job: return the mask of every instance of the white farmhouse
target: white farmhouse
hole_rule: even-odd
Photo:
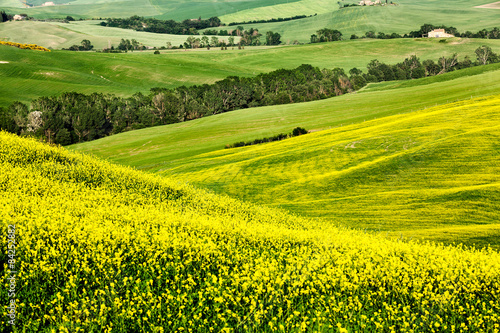
[[[449,38],[454,37],[456,36],[446,33],[444,29],[434,29],[434,30],[429,32],[428,35],[429,38]]]

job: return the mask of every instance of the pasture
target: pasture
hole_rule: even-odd
[[[434,200],[423,185],[434,173],[432,163],[439,163],[440,156],[433,152],[456,146],[447,158],[451,161],[457,156],[476,161],[487,160],[486,166],[493,167],[499,156],[494,145],[476,151],[476,144],[470,144],[470,151],[462,147],[462,141],[454,142],[449,127],[456,127],[456,131],[466,133],[474,130],[464,127],[466,123],[481,129],[484,124],[474,122],[477,116],[492,121],[477,138],[464,136],[483,145],[496,130],[497,109],[494,105],[482,109],[477,101],[478,115],[470,111],[476,108],[474,99],[461,109],[450,102],[497,94],[500,87],[498,76],[500,65],[490,65],[414,81],[410,84],[394,82],[383,90],[383,84],[370,85],[360,92],[314,102],[240,110],[187,122],[124,133],[102,139],[73,146],[69,149],[89,153],[126,165],[168,176],[222,193],[229,194],[248,201],[283,207],[309,217],[318,217],[357,228],[384,231],[409,237],[423,236],[425,228],[432,238],[448,242],[457,241],[458,226],[473,239],[475,234],[463,227],[476,222],[454,215],[452,208],[448,219],[446,210],[433,209]],[[258,146],[224,150],[224,145],[242,141],[248,141],[287,132],[299,125],[315,132],[299,138]],[[410,218],[387,206],[391,199],[390,190],[394,190],[394,197],[402,196],[401,209],[411,215],[420,204],[423,212]],[[447,170],[443,161],[444,175],[435,172],[436,180],[443,175],[442,184],[453,183],[452,169],[465,167],[451,165]],[[381,195],[349,195],[357,190],[351,181],[362,191],[371,189]],[[495,215],[491,219],[485,211],[485,217],[478,220],[477,224],[490,224],[495,222]],[[425,120],[433,111],[440,113],[443,121]],[[406,122],[416,126],[416,133],[399,128]],[[478,238],[470,242],[484,243],[496,240],[488,233],[489,240]],[[475,184],[444,187],[449,190],[470,186],[474,189]],[[404,196],[415,194],[415,202],[403,201]],[[439,235],[435,229],[453,226],[455,233],[442,229]],[[478,168],[477,181],[482,184],[482,169]],[[452,118],[456,110],[460,110],[462,117]],[[324,179],[321,175],[331,169],[332,174]],[[494,177],[495,169],[489,169],[487,176]],[[370,177],[376,171],[381,180]],[[368,146],[354,149],[366,141]],[[414,119],[422,119],[418,127]],[[358,213],[365,208],[366,216]],[[329,183],[332,187],[331,191],[326,190]],[[352,135],[346,140],[342,135]],[[412,183],[410,190],[404,187]],[[435,134],[428,136],[426,130]],[[466,236],[462,241],[469,243]],[[458,194],[457,205],[461,202]],[[392,219],[387,216],[394,212]]]
[[[121,96],[130,96],[137,92],[147,93],[152,87],[164,87],[171,88],[184,85],[209,84],[230,76],[253,76],[281,68],[292,69],[305,63],[322,68],[331,68],[340,67],[347,71],[355,66],[365,71],[367,64],[374,59],[391,64],[402,62],[405,58],[415,54],[422,60],[429,59],[437,60],[443,56],[450,56],[456,52],[462,60],[466,55],[475,60],[474,50],[484,44],[491,46],[494,52],[500,53],[500,40],[454,39],[442,44],[436,40],[422,39],[374,40],[369,39],[295,46],[246,48],[242,50],[230,48],[226,51],[221,51],[219,47],[210,49],[161,51],[161,55],[154,55],[152,51],[137,51],[119,54],[62,51],[44,52],[21,50],[12,47],[0,46],[0,61],[9,62],[0,65],[0,73],[2,80],[0,99],[0,106],[6,106],[15,101],[28,102],[35,97],[56,95],[69,91],[85,93],[99,92],[115,94]],[[25,42],[34,42],[27,32],[24,39],[9,38],[10,41]],[[93,38],[80,34],[78,38],[72,37],[75,43],[81,38]],[[14,22],[22,26],[31,22]],[[387,53],[387,48],[393,52]]]

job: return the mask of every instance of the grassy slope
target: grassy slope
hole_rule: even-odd
[[[162,34],[154,34],[117,28],[110,28],[99,26],[100,21],[89,20],[91,21],[77,21],[70,23],[46,22],[14,21],[3,23],[0,27],[0,35],[2,40],[7,41],[15,41],[21,43],[33,43],[56,49],[68,48],[75,44],[80,46],[82,39],[90,39],[95,49],[102,49],[106,48],[110,45],[117,47],[122,39],[136,39],[146,46],[157,47],[166,46],[166,42],[170,42],[174,45],[178,46],[186,41],[186,36]]]
[[[422,216],[410,221],[407,217],[398,222],[385,218],[377,222],[384,215],[366,216],[358,220],[345,212],[341,213],[324,206],[324,202],[315,203],[317,183],[303,182],[296,193],[287,188],[283,193],[295,193],[294,197],[277,195],[282,184],[269,184],[264,179],[275,179],[272,163],[263,158],[262,162],[270,167],[262,168],[260,161],[248,168],[248,173],[237,170],[246,170],[245,162],[233,163],[231,155],[241,150],[222,150],[224,144],[250,140],[289,131],[298,125],[311,130],[334,128],[332,133],[345,131],[346,125],[364,127],[366,121],[414,111],[458,100],[497,93],[500,89],[499,64],[484,68],[475,68],[465,71],[446,74],[438,79],[430,78],[415,82],[412,86],[398,88],[396,83],[384,92],[379,86],[369,87],[360,93],[342,96],[327,100],[301,104],[267,107],[237,111],[194,121],[126,133],[87,143],[76,145],[72,149],[91,153],[121,163],[164,174],[174,175],[180,179],[210,188],[217,192],[223,192],[263,203],[275,202],[297,212],[334,219],[340,216],[354,226],[379,230],[396,230],[415,229],[414,223],[422,223],[419,228],[449,227],[457,223],[454,219],[441,221],[434,216],[429,219]],[[303,160],[311,175],[329,167],[321,161],[326,157],[325,163],[331,163],[330,149],[346,146],[331,134],[331,140],[322,145],[311,142],[311,151],[315,151],[317,144],[325,156],[319,156],[309,164],[308,149],[294,155],[295,150],[290,150],[287,161]],[[251,165],[254,151],[276,147],[276,154],[284,154],[279,147],[293,145],[292,140],[259,147],[243,148],[248,155],[243,154]],[[448,230],[444,230],[433,238],[449,241],[457,239],[457,233],[461,235],[471,232],[466,228],[447,235]],[[399,150],[410,142],[421,140],[409,134],[393,139]],[[372,140],[373,144],[365,151],[375,150],[367,155],[381,153],[376,148],[385,142],[388,147],[391,143],[391,138],[389,134],[386,139]],[[296,177],[300,166],[291,162],[292,173],[281,169],[284,183]],[[388,167],[379,173],[384,177],[391,178],[392,171]],[[350,161],[353,166],[365,161],[366,156]],[[394,181],[401,185],[405,178],[394,177]],[[252,186],[248,185],[254,175],[258,181]],[[356,141],[357,132],[353,130],[351,142]],[[422,231],[418,235],[430,236],[429,232]],[[273,154],[266,152],[271,162]],[[369,200],[365,202],[368,211],[370,206]],[[333,199],[319,195],[319,199]],[[487,69],[493,71],[477,74]],[[366,182],[368,188],[375,184]],[[494,110],[490,115],[495,120]],[[385,118],[380,123],[390,121]],[[412,166],[408,164],[408,173]]]
[[[294,1],[277,0],[239,1],[199,1],[194,3],[189,1],[155,1],[151,0],[129,1],[109,0],[91,4],[86,0],[76,0],[67,5],[39,8],[30,8],[21,10],[32,16],[39,18],[55,17],[60,18],[71,15],[77,18],[126,17],[133,15],[153,16],[159,18],[171,18],[179,20],[189,18],[218,16],[226,23],[302,15],[319,14],[311,18],[279,23],[250,25],[264,32],[271,30],[280,33],[283,41],[293,41],[308,42],[311,34],[324,27],[334,28],[343,32],[346,39],[352,34],[362,35],[369,30],[375,31],[404,33],[418,29],[423,23],[442,24],[454,26],[461,31],[469,30],[476,31],[486,28],[492,28],[498,24],[496,9],[474,8],[489,2],[484,0],[453,0],[423,0],[419,1],[407,0],[399,0],[397,6],[357,7],[339,10],[337,2],[304,0]],[[17,13],[22,9],[6,8],[13,13]],[[8,7],[8,2],[2,7]]]
[[[7,250],[0,253],[3,264],[2,278],[13,278],[24,287],[16,289],[16,322],[26,332],[76,331],[91,332],[166,332],[201,331],[276,332],[276,326],[287,332],[332,331],[334,325],[351,331],[375,331],[405,328],[415,331],[430,331],[439,325],[445,327],[466,325],[469,331],[494,331],[494,324],[500,319],[497,298],[499,291],[500,254],[491,250],[465,250],[460,248],[392,241],[380,236],[343,229],[290,215],[278,210],[256,206],[181,185],[175,180],[147,174],[0,132],[0,228],[8,237],[1,237],[0,246],[7,248],[9,238],[15,239],[15,273],[10,273],[7,263]],[[2,292],[0,302],[9,303],[8,293]],[[8,327],[5,315],[0,321],[3,327]]]
[[[107,54],[63,51],[45,52],[29,51],[0,45],[0,61],[9,61],[9,64],[0,64],[1,86],[0,105],[7,105],[16,100],[27,102],[39,96],[54,95],[67,91],[87,92],[109,92],[124,96],[128,96],[138,91],[146,93],[154,86],[173,87],[184,85],[211,83],[231,75],[250,76],[280,68],[294,68],[305,62],[321,68],[341,67],[347,70],[354,67],[365,69],[369,61],[376,58],[387,63],[398,63],[411,54],[416,54],[422,59],[437,59],[442,56],[457,53],[462,57],[468,55],[474,59],[474,49],[483,44],[489,44],[495,52],[500,52],[500,40],[481,40],[459,39],[445,43],[440,43],[435,40],[403,40],[361,40],[298,46],[222,51],[218,49],[190,51],[178,51],[164,52],[160,55],[154,55],[150,52],[136,52],[125,54]],[[391,54],[387,54],[386,49],[392,49]],[[34,41],[28,38],[22,42]]]
[[[431,232],[433,238],[449,238],[453,241],[487,243],[492,242],[499,246],[500,176],[499,118],[500,95],[486,100],[475,100],[431,108],[424,111],[384,118],[311,134],[303,137],[276,143],[240,149],[224,150],[195,157],[182,166],[172,170],[180,179],[246,200],[280,206],[309,217],[322,217],[362,229],[402,232],[406,236],[424,235]],[[461,232],[448,236],[450,227],[466,227]],[[427,229],[416,234],[415,229]]]
[[[96,2],[91,0],[75,0],[64,5],[45,7],[25,8],[18,2],[2,0],[0,6],[10,12],[17,13],[21,11],[26,13],[35,18],[61,18],[67,15],[71,15],[76,18],[129,17],[133,15],[148,16],[153,16],[157,18],[181,20],[193,18],[197,18],[201,15],[204,18],[215,16],[221,16],[232,13],[253,8],[258,8],[269,5],[271,3],[293,3],[293,0],[264,0],[250,1],[202,0],[195,1],[183,0],[110,0]]]
[[[461,31],[471,30],[476,31],[486,28],[492,28],[498,25],[498,12],[494,9],[480,9],[473,6],[489,3],[483,0],[468,1],[464,0],[456,1],[445,1],[423,0],[419,1],[407,0],[397,1],[398,6],[354,7],[337,10],[331,7],[337,6],[337,2],[332,2],[328,5],[323,6],[324,10],[318,9],[310,10],[308,4],[309,0],[304,0],[290,5],[297,8],[293,15],[318,13],[318,15],[310,18],[279,23],[257,24],[247,25],[257,28],[261,31],[270,31],[278,32],[283,36],[282,40],[297,40],[301,42],[309,42],[311,34],[324,27],[333,28],[339,30],[344,34],[344,38],[349,38],[351,34],[363,35],[368,31],[391,33],[406,33],[413,30],[417,30],[421,25],[426,23],[447,25],[456,27]],[[239,22],[244,21],[248,18],[255,19],[257,12],[260,18],[268,18],[277,17],[272,7],[240,12],[222,17],[223,22]],[[293,16],[291,11],[278,17]],[[298,8],[298,4],[303,4],[302,8]]]

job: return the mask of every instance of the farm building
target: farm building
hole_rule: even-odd
[[[429,32],[428,35],[429,38],[449,38],[454,37],[456,36],[446,33],[444,29],[434,29],[434,30]]]

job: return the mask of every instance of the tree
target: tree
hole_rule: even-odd
[[[1,11],[0,14],[0,22],[6,22],[10,20],[11,18],[11,16],[7,14],[6,13],[5,11]]]
[[[320,41],[325,41],[329,42],[334,41],[340,41],[342,38],[342,34],[340,31],[332,29],[325,28],[317,31],[317,35],[319,36]]]
[[[118,49],[126,51],[132,49],[132,46],[130,40],[126,39],[121,39],[121,41],[119,45],[118,44]]]
[[[229,46],[233,46],[234,44],[234,38],[235,37],[231,36],[228,38],[228,42]]]
[[[281,35],[278,33],[273,33],[272,31],[268,31],[266,34],[266,45],[278,45],[282,42],[280,41]]]
[[[16,123],[12,114],[11,114],[9,109],[5,109],[1,107],[0,108],[0,129],[13,133],[18,133],[19,129],[19,128]]]
[[[213,36],[212,38],[211,36],[210,46],[211,46],[215,47],[219,45],[219,41],[218,37]]]
[[[55,140],[55,143],[62,145],[68,145],[72,143],[71,137],[71,133],[65,128],[62,128],[57,132]]]
[[[365,33],[365,37],[368,38],[376,38],[375,32],[371,31],[369,31]]]
[[[90,41],[85,39],[86,40],[82,40],[81,45],[81,50],[87,51],[92,50],[94,46],[92,45]]]
[[[314,35],[311,35],[310,40],[311,43],[318,43],[319,41],[318,36],[316,34],[312,34]]]
[[[475,53],[479,62],[484,65],[488,63],[489,58],[491,57],[493,53],[491,48],[489,46],[483,45],[475,50]]]
[[[28,114],[27,129],[28,132],[36,133],[43,125],[42,112],[38,111],[34,111]]]
[[[134,50],[138,50],[140,47],[140,45],[138,41],[134,39],[131,40],[131,45]]]
[[[444,56],[440,58],[438,62],[441,69],[439,73],[437,74],[442,74],[447,72],[451,70],[458,62],[458,55],[455,53],[452,57],[448,58],[444,57]]]
[[[201,47],[208,47],[210,44],[209,40],[207,36],[203,36],[201,39]]]

